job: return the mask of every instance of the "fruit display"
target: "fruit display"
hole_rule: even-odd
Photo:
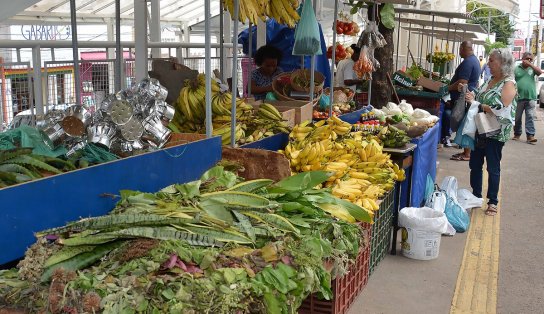
[[[332,193],[336,196],[350,201],[364,208],[370,213],[378,209],[377,200],[387,192],[394,188],[395,180],[402,181],[405,177],[404,171],[391,161],[389,154],[382,152],[382,145],[374,138],[363,138],[362,132],[352,132],[352,125],[343,121],[336,117],[320,121],[313,124],[305,123],[295,126],[289,136],[291,141],[282,152],[290,161],[293,173],[308,171],[319,170],[333,171],[334,175],[328,178],[324,186],[332,188]]]
[[[236,123],[235,142],[239,144],[249,143],[281,132],[289,133],[289,128],[285,121],[282,120],[282,116],[276,108],[269,104],[262,104],[255,113],[253,106],[246,103],[241,99],[237,99],[236,112]],[[195,81],[186,81],[174,106],[176,110],[171,126],[175,131],[192,133],[197,132],[201,133],[205,131],[205,75],[200,73]],[[222,136],[222,141],[225,145],[230,144],[231,132],[231,117],[232,95],[230,92],[221,92],[218,82],[212,81],[212,110],[213,134]]]
[[[352,49],[348,47],[352,52],[348,54],[348,50],[342,45],[343,44],[337,43],[335,47],[335,62],[338,62],[347,58],[350,58],[352,53],[354,53]],[[329,46],[327,50],[327,58],[332,59],[332,51],[333,47]]]
[[[313,187],[326,181],[330,174],[324,171],[310,172],[289,177],[275,184],[265,178],[242,182],[236,174],[216,165],[196,181],[168,186],[154,194],[124,190],[115,208],[107,215],[87,218],[59,227],[36,233],[37,241],[27,251],[17,268],[0,271],[0,307],[30,313],[294,313],[309,293],[320,293],[325,299],[332,300],[331,280],[346,273],[359,251],[368,245],[368,239],[361,227],[332,217],[346,213],[365,222],[371,219],[361,207],[334,196],[326,189],[317,190]]]
[[[405,146],[411,139],[404,130],[399,129],[393,125],[389,125],[382,128],[378,135],[378,137],[383,144],[384,147],[393,148],[400,148]]]
[[[266,21],[266,17],[274,18],[278,23],[286,25],[294,29],[296,23],[301,19],[297,11],[300,5],[299,0],[269,0],[261,1],[251,0],[249,1],[239,1],[239,21],[245,24],[247,20],[254,25],[257,25],[258,20]],[[224,5],[226,10],[230,12],[231,16],[234,16],[234,0],[223,0]]]
[[[325,110],[326,111],[319,111],[314,109],[313,112],[313,119],[316,120],[328,119],[329,117],[329,112]],[[339,114],[338,112],[334,111],[332,112],[333,116],[338,116]]]
[[[346,22],[348,21],[337,20],[336,33],[351,36],[357,36],[360,31],[360,28],[358,24],[352,21]]]
[[[369,79],[371,78],[371,74],[375,69],[372,63],[371,58],[369,58],[369,53],[367,48],[363,47],[359,56],[359,59],[355,62],[354,69],[355,72],[359,79]]]

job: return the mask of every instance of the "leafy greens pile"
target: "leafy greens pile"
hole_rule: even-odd
[[[34,313],[42,311],[54,313],[294,313],[309,293],[318,292],[326,299],[332,298],[331,279],[345,274],[361,248],[369,244],[364,231],[359,225],[337,220],[320,208],[324,203],[343,207],[361,221],[371,221],[366,211],[354,204],[334,197],[328,189],[314,189],[332,174],[324,171],[305,172],[285,179],[275,184],[265,179],[242,182],[235,174],[218,166],[209,170],[197,181],[169,186],[156,193],[121,191],[121,199],[109,215],[84,219],[61,227],[43,231],[37,234],[38,241],[29,249],[17,268],[0,272],[0,306],[14,306]]]

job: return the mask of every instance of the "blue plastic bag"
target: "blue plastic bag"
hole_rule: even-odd
[[[448,220],[457,232],[462,233],[469,229],[470,222],[470,218],[467,211],[460,206],[453,198],[446,194],[446,202],[445,213]]]
[[[302,11],[301,17],[295,31],[295,39],[292,54],[301,56],[308,55],[322,55],[320,36],[319,28],[311,0],[305,0]]]

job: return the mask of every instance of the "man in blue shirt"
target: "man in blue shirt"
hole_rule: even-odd
[[[452,146],[449,142],[450,134],[450,121],[452,109],[460,95],[459,87],[463,85],[468,85],[468,90],[473,91],[478,87],[481,70],[478,58],[474,55],[472,43],[471,41],[463,41],[460,46],[459,53],[463,60],[456,69],[454,75],[448,88],[450,92],[450,105],[445,110],[442,119],[442,137],[443,143],[447,146]],[[468,161],[470,158],[470,148],[464,147],[464,152],[452,155],[452,160],[464,160]],[[458,134],[455,139],[459,139],[459,145],[463,146],[461,142],[461,133],[462,129],[458,129]]]

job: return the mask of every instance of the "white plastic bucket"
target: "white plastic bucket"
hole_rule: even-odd
[[[431,260],[438,257],[441,237],[441,233],[419,230],[411,228],[402,228],[402,254],[407,257],[418,260]]]

